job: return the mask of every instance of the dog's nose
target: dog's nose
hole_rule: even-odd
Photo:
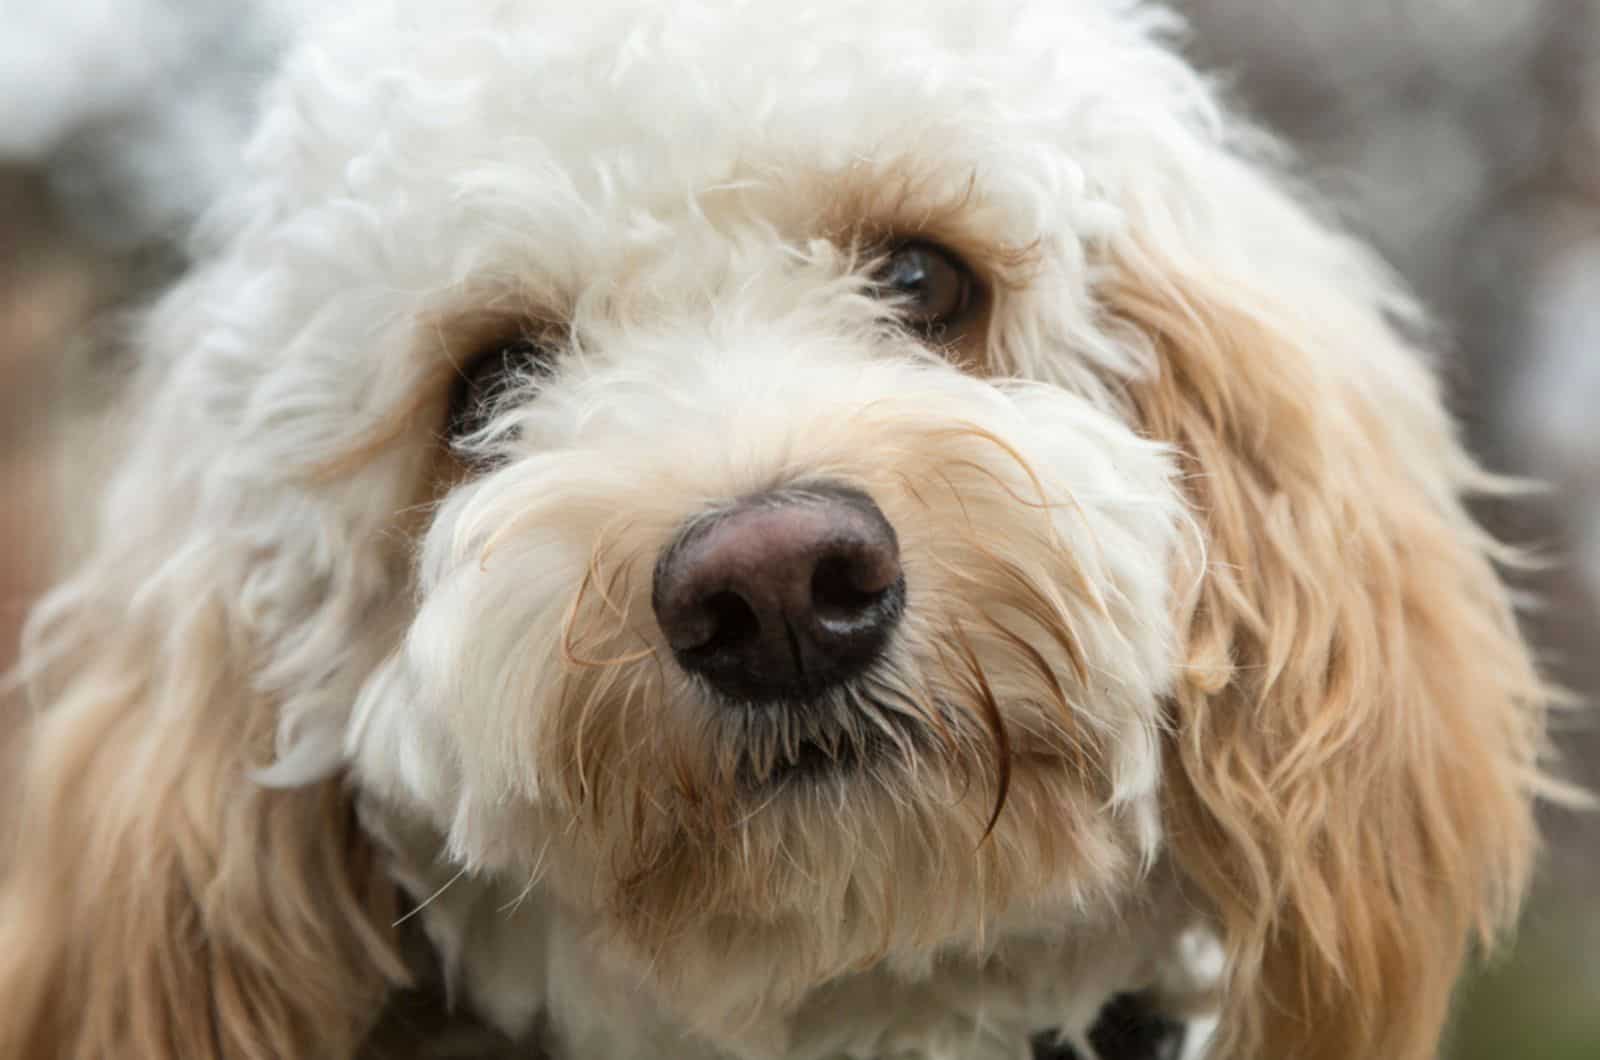
[[[778,490],[743,499],[728,510],[693,522],[662,554],[654,571],[653,604],[659,625],[681,665],[728,698],[744,702],[805,701],[861,673],[882,655],[904,608],[905,588],[895,530],[867,495],[843,486],[828,485]]]

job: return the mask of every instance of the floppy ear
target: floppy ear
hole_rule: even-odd
[[[1179,606],[1185,659],[1172,700],[1165,811],[1175,863],[1212,916],[1228,956],[1221,1039],[1213,1055],[1228,1060],[1420,1060],[1434,1056],[1453,985],[1473,939],[1487,940],[1514,919],[1536,843],[1531,810],[1547,693],[1532,665],[1492,562],[1496,547],[1461,508],[1462,492],[1493,485],[1458,448],[1428,367],[1392,322],[1408,311],[1379,265],[1309,215],[1260,168],[1217,152],[1163,208],[1159,195],[1132,209],[1130,233],[1109,249],[1103,305],[1127,341],[1144,347],[1153,371],[1132,386],[1131,400],[1148,433],[1175,445],[1203,541],[1178,583],[1197,587]]]
[[[189,1058],[351,1056],[391,981],[404,976],[388,938],[393,897],[336,780],[291,790],[264,790],[251,780],[251,770],[271,758],[275,719],[272,704],[251,689],[226,602],[198,585],[199,595],[178,613],[150,602],[97,598],[78,600],[54,620],[71,626],[72,647],[56,664],[71,672],[26,731],[18,835],[5,870],[0,926],[0,1056]]]
[[[310,631],[300,650],[338,637],[320,622],[347,621],[329,601],[344,592],[313,555],[248,523],[239,531],[192,514],[201,502],[185,469],[197,459],[163,441],[149,440],[113,496],[102,544],[77,576],[53,594],[35,617],[25,659],[37,709],[21,734],[21,777],[6,782],[6,815],[19,814],[0,882],[0,1056],[82,1058],[340,1057],[352,1055],[389,985],[405,976],[390,939],[393,897],[337,778],[269,791],[255,782],[253,771],[273,760],[281,703],[262,674],[262,631],[273,624]],[[291,598],[289,586],[310,586],[324,597]]]

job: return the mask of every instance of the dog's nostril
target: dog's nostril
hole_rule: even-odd
[[[761,632],[760,621],[751,606],[735,592],[723,591],[709,596],[701,606],[699,618],[702,623],[695,628],[695,634],[703,634],[682,645],[679,650],[709,655],[734,651],[758,638]]]
[[[895,576],[887,576],[887,564],[864,561],[861,557],[834,553],[824,557],[817,565],[811,580],[812,603],[820,618],[836,622],[850,622],[858,619],[880,601],[898,575],[898,564]]]

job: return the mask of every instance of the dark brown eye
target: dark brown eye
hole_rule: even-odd
[[[529,338],[521,337],[489,347],[465,364],[453,386],[446,434],[452,439],[464,437],[484,428],[495,409],[496,402],[511,388],[530,379],[546,376],[553,370],[553,356],[549,348]]]
[[[949,251],[930,243],[913,241],[901,244],[890,252],[875,277],[882,291],[897,302],[903,322],[923,335],[935,339],[943,337],[945,330],[961,323],[974,303],[975,279],[964,263]]]

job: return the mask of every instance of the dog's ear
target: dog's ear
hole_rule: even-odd
[[[339,640],[340,627],[317,623],[319,603],[310,595],[292,602],[287,586],[326,596],[340,591],[316,571],[317,559],[241,516],[238,528],[202,521],[186,468],[216,463],[217,453],[189,455],[168,438],[146,440],[114,494],[101,546],[36,615],[24,657],[37,708],[18,734],[20,777],[6,779],[7,831],[15,831],[0,880],[0,1056],[102,1058],[336,1057],[352,1055],[389,985],[405,976],[391,940],[393,894],[336,778],[278,791],[255,783],[254,771],[272,760],[282,714],[260,656],[262,629],[275,624],[305,630],[304,643],[283,645],[277,666],[292,666],[316,644]]]
[[[1228,957],[1220,1057],[1229,1060],[1421,1060],[1434,1055],[1453,985],[1473,940],[1489,940],[1514,918],[1536,844],[1531,811],[1547,696],[1520,636],[1494,561],[1499,550],[1462,509],[1461,494],[1492,485],[1458,447],[1429,367],[1395,323],[1408,312],[1380,265],[1307,212],[1262,169],[1219,152],[1165,210],[1157,197],[1132,210],[1128,235],[1107,249],[1108,279],[1099,292],[1111,326],[1150,357],[1148,375],[1131,387],[1133,409],[1150,435],[1174,445],[1201,534],[1177,583],[1184,658],[1171,699],[1165,811],[1174,860],[1214,919]]]

